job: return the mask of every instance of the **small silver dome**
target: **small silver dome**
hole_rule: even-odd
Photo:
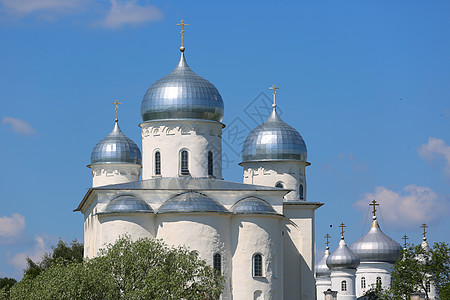
[[[250,132],[243,145],[242,152],[242,162],[272,160],[288,160],[307,161],[307,151],[305,142],[297,130],[285,123],[278,115],[275,108],[267,121],[260,125]]]
[[[350,249],[357,255],[362,262],[383,262],[394,263],[401,255],[402,248],[401,245],[382,232],[375,216],[371,226],[371,227],[368,233],[363,236],[359,239],[350,245]]]
[[[341,240],[338,247],[326,260],[327,266],[331,269],[346,268],[350,268],[355,269],[359,266],[360,262],[359,258],[348,248],[343,238]]]
[[[326,261],[330,254],[330,253],[328,246],[323,257],[316,265],[315,269],[316,271],[316,277],[326,277],[331,275],[331,271],[329,267],[327,266]]]
[[[102,213],[128,213],[133,212],[137,213],[141,212],[146,213],[153,213],[153,209],[147,203],[142,200],[137,199],[134,195],[122,195],[117,197],[110,201]]]
[[[175,196],[165,201],[158,209],[158,213],[190,212],[207,212],[230,213],[223,205],[211,199],[205,195],[197,192],[186,192]]]
[[[95,146],[91,154],[91,164],[110,163],[122,163],[141,164],[141,153],[139,147],[130,139],[123,134],[119,127],[118,122],[115,122],[115,126],[111,133],[99,142]]]
[[[233,205],[231,209],[231,212],[235,213],[244,214],[278,214],[269,203],[259,198],[250,196],[240,200]]]
[[[151,85],[144,96],[141,105],[141,114],[143,122],[160,119],[198,119],[211,120],[221,122],[223,118],[224,110],[224,106],[222,98],[215,86],[207,80],[199,76],[192,71],[187,64],[183,53],[181,53],[181,58],[176,68],[168,75],[160,79]]]

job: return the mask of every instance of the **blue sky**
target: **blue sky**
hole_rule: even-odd
[[[275,83],[281,87],[276,98],[283,120],[300,131],[307,144],[309,161],[313,164],[307,169],[308,201],[325,202],[324,206],[317,211],[316,238],[319,255],[324,248],[323,236],[328,232],[332,237],[332,250],[337,246],[340,222],[347,224],[346,241],[352,242],[367,231],[371,221],[368,203],[374,198],[381,203],[379,218],[383,230],[399,242],[405,233],[413,243],[421,243],[420,224],[428,223],[428,241],[449,241],[450,170],[450,2],[446,1],[273,1],[214,1],[42,0],[0,0],[0,133],[2,144],[0,151],[0,276],[21,277],[25,257],[38,258],[61,238],[65,240],[83,239],[83,215],[72,212],[91,184],[90,171],[87,167],[93,146],[112,130],[114,121],[113,101],[117,98],[124,103],[120,108],[120,124],[123,131],[140,146],[140,104],[147,87],[174,68],[179,59],[180,29],[175,24],[183,18],[188,24],[185,36],[186,56],[191,69],[216,85],[225,102],[224,159],[225,180],[242,181],[242,168],[238,166],[240,145],[247,132],[266,118],[270,94],[268,87]]]

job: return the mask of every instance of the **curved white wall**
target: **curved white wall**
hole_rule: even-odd
[[[355,283],[355,277],[356,269],[333,269],[331,275],[331,286],[332,291],[337,291],[337,300],[356,300]],[[344,280],[346,281],[346,291],[342,291],[341,285]]]
[[[319,300],[325,300],[325,296],[324,292],[331,288],[331,280],[329,276],[324,276],[326,277],[317,277],[316,280],[316,295],[317,295],[316,299]]]
[[[366,262],[361,262],[357,270],[356,275],[356,280],[355,284],[356,288],[356,293],[357,297],[361,296],[372,287],[376,287],[376,281],[377,277],[381,277],[381,285],[383,289],[390,288],[391,278],[392,264],[388,263]],[[364,277],[366,283],[364,288],[362,287],[361,282],[362,277]]]
[[[97,164],[88,166],[92,171],[93,182],[92,186],[95,187],[107,185],[125,183],[137,181],[139,180],[141,169],[141,165],[133,164],[120,164],[112,163],[110,164]]]
[[[232,283],[234,299],[283,299],[283,252],[281,234],[280,217],[268,216],[235,215],[232,219],[231,224],[231,241],[233,257]],[[261,253],[263,260],[263,277],[254,278],[252,273],[253,263],[252,258],[255,253]]]
[[[284,197],[284,201],[306,201],[306,193],[307,189],[305,168],[310,164],[304,162],[290,161],[262,161],[260,162],[253,162],[241,163],[244,169],[244,177],[243,182],[247,184],[252,184],[270,186],[274,187],[278,182],[282,182],[285,188],[293,190]],[[303,199],[301,199],[299,192],[299,187],[301,183],[303,186]]]
[[[204,259],[211,266],[213,266],[213,254],[220,253],[222,257],[222,273],[225,278],[224,288],[222,296],[222,299],[231,299],[230,289],[231,277],[231,270],[230,231],[230,214],[199,214],[167,213],[165,214],[157,214],[156,221],[157,231],[156,238],[165,240],[163,241],[169,245],[174,246],[184,245],[190,249],[198,251],[200,258]]]
[[[187,149],[189,153],[189,168],[190,176],[195,177],[208,177],[208,152],[212,150],[213,156],[213,176],[218,179],[222,179],[222,145],[221,141],[223,124],[218,122],[195,120],[168,120],[164,121],[152,121],[140,124],[142,131],[142,140],[143,180],[158,177],[181,177],[180,170],[180,150]],[[154,153],[157,148],[161,154],[161,175],[155,175],[154,164]]]

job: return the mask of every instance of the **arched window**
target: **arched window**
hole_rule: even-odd
[[[427,293],[430,293],[431,291],[431,286],[430,282],[426,282],[426,289]]]
[[[345,280],[341,282],[341,291],[347,291],[347,284]]]
[[[262,277],[263,275],[262,254],[254,254],[253,259],[253,276],[256,277]]]
[[[377,277],[376,280],[376,286],[378,289],[381,288],[382,283],[381,278],[382,277]]]
[[[215,253],[213,256],[213,268],[217,273],[221,274],[221,265],[222,263],[221,258],[221,254],[219,253]]]
[[[284,188],[284,186],[282,182],[277,182],[275,185],[275,187],[280,188]]]
[[[304,198],[304,189],[303,184],[300,184],[299,187],[299,195],[301,200],[305,199]]]
[[[161,175],[161,155],[159,151],[155,151],[154,167],[154,171],[155,175]]]
[[[180,171],[181,175],[189,175],[189,166],[188,155],[188,151],[186,150],[182,150],[180,154],[181,157],[179,158],[181,159],[180,166]]]
[[[366,288],[366,281],[365,277],[362,277],[361,280],[361,288],[364,289]]]
[[[213,176],[213,154],[210,150],[208,153],[208,160],[207,158],[208,164],[208,174],[209,176]]]

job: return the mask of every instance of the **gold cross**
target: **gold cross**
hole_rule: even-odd
[[[407,240],[409,239],[405,234],[402,239],[404,240],[404,247],[406,250],[407,246]]]
[[[120,103],[116,98],[115,102],[111,103],[114,104],[115,104],[115,108],[116,116],[115,121],[118,122],[118,105],[120,105],[123,103]]]
[[[184,35],[185,29],[184,31],[184,26],[188,26],[190,24],[187,24],[183,21],[185,20],[181,20],[179,24],[176,25],[181,26],[181,44],[183,45],[181,45],[183,48],[184,39]]]
[[[328,233],[323,237],[326,238],[326,245],[328,248],[329,242],[329,238],[331,238],[331,237]]]
[[[373,210],[372,212],[374,217],[376,214],[376,206],[378,206],[380,205],[376,203],[376,200],[373,200],[369,206],[373,206]]]
[[[421,234],[425,237],[424,238],[426,237],[426,232],[427,234],[426,229],[427,228],[429,227],[424,223],[419,227],[423,228],[423,234]]]
[[[273,84],[272,87],[270,87],[268,88],[273,90],[273,102],[274,106],[276,104],[275,101],[276,90],[280,88],[275,86],[277,85]]]
[[[343,238],[344,231],[345,233],[344,228],[346,227],[343,222],[338,226],[341,227],[341,235]]]

